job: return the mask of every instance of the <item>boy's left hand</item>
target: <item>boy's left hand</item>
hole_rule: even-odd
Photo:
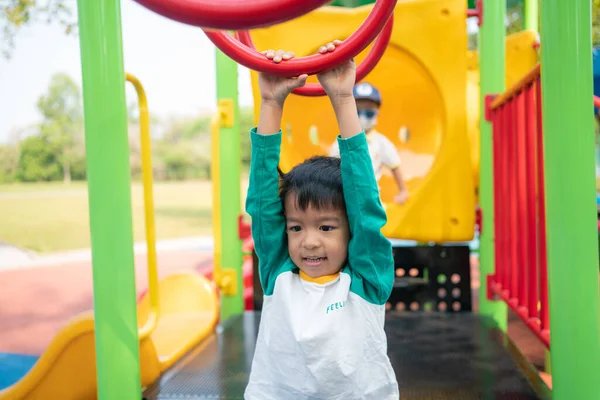
[[[317,75],[318,80],[332,101],[336,101],[350,98],[353,99],[353,88],[355,84],[356,74],[356,67],[354,59],[351,59],[332,69],[323,72]],[[334,51],[336,47],[340,45],[343,42],[339,40],[335,40],[319,48],[319,54],[325,54]]]

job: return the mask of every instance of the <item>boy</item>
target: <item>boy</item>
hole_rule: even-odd
[[[369,149],[377,181],[379,181],[384,166],[390,170],[398,187],[398,193],[394,198],[394,203],[403,204],[408,200],[408,192],[400,168],[400,158],[394,146],[389,139],[374,129],[377,122],[377,118],[381,104],[381,96],[379,91],[372,85],[368,83],[360,83],[353,88],[353,95],[356,101],[358,115],[361,126],[366,134],[369,145]],[[339,157],[339,146],[335,141],[330,150],[330,156]]]
[[[317,76],[334,108],[340,131],[341,158],[318,156],[305,161],[280,177],[278,172],[281,138],[280,126],[285,99],[294,88],[304,86],[307,76],[288,78],[259,74],[259,83],[262,99],[258,128],[251,130],[252,156],[250,179],[246,208],[252,218],[252,229],[256,252],[260,261],[259,274],[265,297],[253,363],[245,398],[265,400],[341,399],[398,400],[399,393],[395,375],[387,354],[387,342],[384,330],[385,304],[393,287],[394,271],[391,243],[379,232],[387,219],[381,204],[365,135],[361,128],[352,94],[356,74],[354,60],[350,61]],[[268,51],[265,56],[277,63],[291,58],[292,53]],[[340,40],[319,48],[320,53],[334,51]]]

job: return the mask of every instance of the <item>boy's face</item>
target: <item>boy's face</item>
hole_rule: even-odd
[[[288,251],[293,262],[303,272],[311,278],[316,278],[337,273],[343,266],[347,258],[348,244],[350,236],[347,218],[345,211],[332,209],[328,210],[316,210],[310,206],[305,212],[296,207],[296,197],[294,193],[290,193],[285,200],[286,220],[286,229],[288,237]]]
[[[376,125],[379,106],[373,101],[366,99],[356,99],[357,110],[362,129],[366,132],[370,130]]]

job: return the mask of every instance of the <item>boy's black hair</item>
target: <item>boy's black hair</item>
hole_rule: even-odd
[[[334,209],[345,210],[345,202],[343,191],[341,172],[341,158],[324,156],[315,156],[306,160],[302,163],[296,166],[287,173],[279,172],[281,178],[279,195],[285,209],[285,200],[288,194],[292,193],[296,195],[296,207],[304,212],[310,206],[318,210]]]

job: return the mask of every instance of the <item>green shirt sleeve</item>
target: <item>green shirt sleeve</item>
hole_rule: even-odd
[[[341,169],[344,194],[351,236],[348,249],[348,266],[345,271],[350,274],[352,281],[350,290],[370,303],[381,305],[387,301],[391,293],[394,281],[394,264],[391,243],[380,231],[387,221],[386,214],[382,206],[366,138],[363,132],[348,139],[338,138],[341,160]]]
[[[256,252],[259,259],[259,277],[265,295],[272,295],[276,279],[287,263],[289,256],[287,247],[286,224],[283,212],[283,206],[279,197],[279,175],[277,170],[280,158],[281,132],[273,135],[260,135],[254,127],[250,132],[252,149],[252,154],[249,185],[246,202],[246,210],[252,218],[252,233]]]

